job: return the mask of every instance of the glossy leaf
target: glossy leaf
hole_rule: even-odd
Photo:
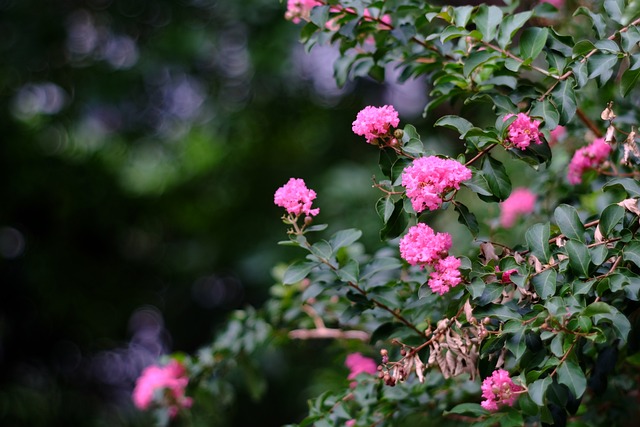
[[[574,239],[572,239],[566,242],[565,248],[569,257],[569,265],[573,271],[581,277],[589,277],[589,268],[591,261],[589,250],[584,243]]]
[[[573,206],[565,204],[561,204],[554,210],[554,217],[557,224],[563,234],[568,238],[584,242],[584,227],[575,208]]]
[[[510,195],[512,187],[511,182],[503,164],[489,155],[483,158],[482,169],[485,178],[493,195],[494,195],[501,201],[506,199]]]
[[[520,56],[524,59],[534,59],[539,55],[546,43],[548,36],[548,32],[547,28],[531,27],[522,32],[520,40]]]
[[[560,365],[557,371],[558,377],[558,382],[567,386],[572,393],[576,398],[580,398],[586,390],[586,378],[584,373],[580,367],[571,361],[566,361]]]
[[[543,262],[547,263],[551,255],[549,244],[550,232],[550,227],[548,223],[544,224],[536,224],[526,231],[525,238],[530,250],[537,258]]]
[[[510,15],[506,17],[500,26],[498,38],[498,44],[502,49],[506,48],[510,44],[513,37],[518,30],[523,27],[526,22],[530,19],[533,14],[532,10],[525,12],[521,12],[514,15]]]
[[[495,6],[489,6],[482,4],[478,9],[475,19],[476,26],[482,35],[482,40],[486,42],[490,42],[497,36],[497,27],[502,21],[503,17],[503,13],[501,9]]]
[[[458,212],[458,222],[466,227],[474,237],[478,235],[479,231],[479,227],[478,222],[475,215],[469,211],[469,210],[463,203],[455,202],[454,207],[455,211]]]
[[[533,402],[540,406],[544,406],[545,399],[544,399],[547,389],[552,382],[552,377],[544,377],[546,378],[539,379],[528,385],[528,393]]]
[[[611,204],[604,209],[601,214],[599,222],[599,229],[601,233],[605,238],[609,237],[616,226],[621,222],[624,217],[625,212],[623,207],[616,204]]]
[[[553,268],[550,268],[532,277],[532,281],[535,290],[539,297],[544,300],[554,295],[556,291],[557,273]]]

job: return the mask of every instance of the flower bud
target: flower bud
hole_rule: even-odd
[[[398,139],[399,140],[403,138],[404,133],[402,129],[395,129],[393,133],[394,137]]]
[[[305,226],[309,226],[313,221],[313,218],[310,216],[306,216],[304,220],[304,222]]]

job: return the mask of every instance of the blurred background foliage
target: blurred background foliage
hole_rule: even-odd
[[[272,266],[294,255],[275,243],[285,237],[279,209],[273,206],[273,192],[291,177],[303,177],[317,192],[322,221],[331,224],[330,231],[355,226],[364,230],[364,243],[372,249],[377,243],[379,223],[373,207],[378,195],[370,186],[378,152],[351,133],[351,123],[363,105],[393,103],[404,121],[423,127],[421,116],[427,91],[422,82],[379,84],[365,79],[338,89],[332,80],[333,49],[317,48],[308,56],[297,41],[299,28],[283,19],[284,6],[275,0],[59,0],[0,0],[0,174],[3,184],[0,193],[0,426],[87,426],[150,425],[150,418],[134,409],[129,394],[141,369],[172,351],[192,352],[211,339],[231,310],[252,305],[258,307],[268,298]],[[229,415],[213,414],[211,420],[230,425],[250,425],[258,410],[263,427],[299,420],[305,411],[305,399],[318,390],[318,378],[332,376],[344,382],[346,372],[330,373],[309,369],[342,362],[326,343],[293,343],[289,353],[268,354],[265,364],[269,380],[267,396],[260,404],[240,395]]]

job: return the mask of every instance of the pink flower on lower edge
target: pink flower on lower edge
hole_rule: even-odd
[[[448,251],[452,245],[452,239],[450,234],[446,233],[437,233],[427,225],[423,223],[419,223],[414,226],[412,226],[401,240],[399,246],[401,257],[412,265],[432,265],[447,256]]]
[[[518,188],[513,190],[510,196],[500,204],[501,213],[500,216],[500,223],[503,227],[508,228],[513,226],[520,215],[532,213],[534,209],[536,201],[536,195],[526,188]]]
[[[582,182],[582,175],[586,170],[595,168],[602,164],[608,157],[612,149],[610,145],[602,138],[597,138],[590,145],[581,148],[576,151],[568,167],[568,172],[567,177],[569,182],[574,185],[578,184]]]
[[[526,113],[518,113],[515,120],[509,125],[508,132],[508,141],[518,148],[524,150],[533,142],[536,144],[541,144],[540,133],[539,131],[540,121],[531,119]],[[505,121],[514,116],[513,114],[507,114],[503,120]]]
[[[367,106],[357,114],[356,120],[352,124],[352,129],[355,134],[365,136],[367,143],[371,143],[375,139],[381,136],[389,133],[391,127],[397,127],[399,123],[398,113],[392,106],[387,105],[380,107]]]
[[[481,387],[483,400],[480,405],[487,410],[492,411],[497,411],[501,405],[512,406],[517,398],[518,393],[524,389],[520,386],[514,384],[507,371],[502,369],[494,370],[492,375],[484,379]]]
[[[346,427],[354,427],[356,424],[356,420],[354,419],[353,419],[346,421],[345,424]]]
[[[377,365],[375,361],[371,358],[363,356],[361,353],[357,352],[356,353],[352,353],[347,356],[345,362],[345,366],[349,368],[350,372],[347,378],[350,380],[354,380],[358,375],[362,373],[366,373],[374,376],[377,372]],[[350,383],[350,387],[355,387],[357,383],[355,381]]]
[[[181,408],[189,408],[192,404],[192,399],[185,396],[185,389],[188,383],[188,377],[182,364],[175,360],[171,360],[167,365],[163,366],[153,365],[145,368],[140,376],[137,380],[133,393],[133,400],[135,405],[140,409],[145,410],[149,408],[153,402],[155,396],[161,396],[163,400],[159,403],[168,408],[170,417],[175,417]]]
[[[505,284],[512,283],[511,279],[511,275],[515,273],[517,274],[518,273],[517,269],[511,269],[507,270],[502,274],[501,283]]]
[[[303,179],[290,178],[290,180],[276,191],[274,197],[274,203],[278,206],[285,208],[289,214],[299,215],[303,213],[308,216],[316,216],[319,212],[319,208],[312,209],[312,203],[316,196],[316,192],[307,188]]]
[[[449,256],[438,261],[434,266],[435,270],[430,275],[428,285],[433,292],[442,295],[448,292],[462,281],[459,269],[461,263],[460,259],[453,256]]]
[[[316,6],[322,5],[323,3],[317,0],[287,0],[287,10],[285,13],[285,19],[290,20],[296,24],[303,20],[308,21],[310,17],[311,10]]]
[[[558,9],[562,8],[562,7],[564,4],[565,0],[541,0],[540,3],[548,3],[552,5]]]
[[[402,184],[406,189],[406,195],[411,201],[414,210],[418,213],[426,209],[433,210],[438,209],[442,204],[444,195],[449,191],[460,188],[460,183],[471,178],[472,174],[468,168],[455,160],[449,159],[444,159],[434,156],[416,158],[411,165],[405,168],[402,174]]]

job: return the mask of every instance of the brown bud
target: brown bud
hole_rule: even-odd
[[[393,134],[395,138],[400,139],[402,139],[404,134],[403,130],[401,129],[396,129]]]
[[[399,142],[397,138],[392,138],[390,142],[389,143],[390,146],[394,147],[399,145]]]
[[[380,350],[380,355],[383,356],[383,357],[388,355],[388,351],[387,350],[383,348],[383,349]]]
[[[310,216],[306,216],[304,220],[304,222],[305,226],[309,226],[313,221],[313,218]]]

